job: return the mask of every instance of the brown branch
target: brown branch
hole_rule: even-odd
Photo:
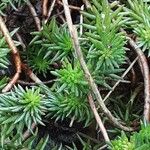
[[[6,86],[2,91],[2,92],[6,92],[10,90],[12,87],[17,81],[20,75],[21,71],[21,61],[20,56],[18,52],[17,48],[14,43],[5,24],[2,17],[0,15],[0,29],[2,32],[5,38],[5,39],[9,46],[13,55],[13,57],[16,69],[16,72],[13,78],[12,79]]]
[[[43,14],[44,19],[47,15],[48,11],[48,0],[43,0],[43,7],[42,5],[43,10],[42,12]]]
[[[24,85],[32,86],[30,85],[34,86],[32,85],[37,85],[38,83],[33,82],[29,82],[20,80],[18,80],[17,83]],[[43,84],[49,84],[55,82],[57,80],[53,79],[55,80],[42,81]],[[37,77],[36,76],[36,78],[37,78]]]
[[[98,125],[99,125],[99,127],[103,136],[105,140],[105,142],[110,142],[110,141],[106,128],[105,128],[103,123],[98,113],[95,105],[91,94],[89,94],[88,97],[89,103],[91,108],[93,112]]]
[[[28,6],[31,13],[33,17],[38,31],[42,30],[41,29],[41,25],[39,24],[41,24],[40,21],[40,20],[36,12],[34,7],[30,2],[29,0],[27,2],[27,6]]]
[[[19,33],[16,33],[16,36],[21,45],[23,49],[24,52],[26,49],[26,45],[24,43],[22,38]]]
[[[23,139],[25,140],[31,135],[31,131],[30,130],[26,130],[23,135]],[[33,131],[36,127],[36,124],[34,122],[31,126],[31,130]]]
[[[113,116],[104,103],[100,94],[97,86],[94,81],[94,80],[91,75],[86,64],[80,47],[78,39],[77,30],[73,24],[71,17],[71,16],[68,4],[68,0],[63,0],[63,2],[65,13],[65,17],[66,15],[67,22],[69,29],[73,42],[76,54],[77,54],[77,57],[84,72],[86,78],[92,91],[94,94],[101,108],[101,110],[111,121],[115,126],[123,130],[128,131],[133,131],[134,129],[129,127],[123,126],[119,121],[118,123],[118,119]]]
[[[59,18],[62,20],[63,24],[66,22],[63,15],[61,14],[60,13],[58,9],[56,10],[57,12],[58,15],[59,13]],[[64,13],[64,9],[62,12]]]
[[[129,43],[131,46],[135,51],[138,56],[141,63],[140,68],[141,68],[141,72],[143,72],[144,84],[145,101],[144,108],[144,117],[146,120],[146,121],[150,122],[150,81],[149,68],[146,57],[145,56],[141,49],[139,48],[138,47],[134,41],[135,40],[133,40],[128,36]]]
[[[134,86],[136,82],[136,77],[137,79],[136,75],[136,71],[135,73],[134,67],[132,67],[131,72],[131,78],[132,88]],[[129,58],[128,57],[127,61],[130,66],[131,64],[131,62]]]
[[[25,72],[35,83],[39,84],[43,84],[43,83],[32,71],[27,65],[22,63],[21,68],[22,66],[22,68]]]
[[[44,22],[46,24],[48,21],[54,8],[56,1],[57,0],[53,0],[51,5],[47,14],[47,16]]]

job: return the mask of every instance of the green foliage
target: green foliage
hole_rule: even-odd
[[[108,4],[103,1],[103,9],[101,13],[99,13],[97,9],[94,6],[93,8],[93,12],[95,15],[95,23],[94,25],[95,29],[93,33],[92,34],[90,30],[87,34],[89,39],[92,43],[92,46],[89,51],[87,57],[89,60],[93,65],[96,64],[96,70],[110,70],[108,69],[114,70],[115,68],[119,68],[120,65],[124,63],[125,57],[125,50],[124,46],[126,42],[125,37],[122,33],[118,33],[119,24],[121,21],[120,17],[116,20],[115,21],[114,15],[111,11]],[[114,18],[114,22],[113,20]]]
[[[111,144],[111,150],[134,150],[135,148],[135,147],[134,143],[130,142],[126,136],[125,134],[121,134],[123,135],[117,139],[112,141]]]
[[[88,105],[86,96],[77,96],[71,93],[67,93],[63,94],[62,93],[59,93],[55,94],[51,94],[47,97],[49,97],[49,102],[48,100],[46,104],[48,108],[48,116],[52,116],[51,117],[56,119],[56,121],[59,120],[63,120],[67,118],[69,118],[75,120],[79,122],[81,122],[81,121],[85,123],[85,126],[89,125],[90,121],[91,121],[92,117],[91,111]]]
[[[50,68],[51,62],[52,61],[48,58],[45,58],[45,48],[40,46],[41,45],[32,45],[34,46],[29,46],[27,54],[27,61],[29,65],[36,74],[41,74],[46,77],[46,75],[49,71],[50,73],[51,66]]]
[[[47,48],[49,52],[48,52],[46,56],[50,55],[50,51],[55,51],[56,55],[55,53],[54,59],[55,57],[54,61],[61,60],[62,60],[72,52],[73,48],[72,40],[67,27],[65,26],[67,25],[63,26],[59,28],[58,29],[56,32],[52,33],[51,38],[51,43],[49,44],[50,43],[46,44],[43,44],[43,46]]]
[[[36,134],[24,140],[20,138],[20,135],[16,134],[16,135],[12,137],[8,137],[4,144],[2,145],[0,145],[0,149],[3,150],[33,150],[31,149],[38,150],[44,150],[45,147],[47,143],[49,138],[48,136],[40,139],[40,141],[37,141],[37,136]]]
[[[85,79],[83,72],[80,67],[80,64],[77,62],[74,63],[74,66],[70,63],[67,61],[65,62],[63,62],[63,68],[59,70],[51,71],[51,73],[57,77],[56,82],[53,84],[55,85],[52,87],[57,89],[57,92],[65,91],[69,91],[70,92],[75,93],[76,97],[77,96],[82,92],[87,93],[87,81]]]
[[[87,142],[83,140],[80,136],[78,136],[79,140],[81,143],[83,147],[82,149],[84,150],[88,150],[92,149],[92,145],[91,147],[89,139]],[[67,146],[68,148],[68,150],[78,150],[77,146],[73,143],[73,148]]]
[[[8,55],[10,51],[10,48],[9,48],[7,43],[6,43],[5,39],[1,33],[0,34],[0,69],[4,69],[8,68],[9,63],[10,64]],[[11,33],[10,31],[10,36],[12,36],[17,32],[18,28],[14,29]],[[14,42],[17,47],[20,43],[16,41],[14,41]]]
[[[145,126],[143,124],[141,131],[140,129],[139,133],[133,133],[135,134],[131,137],[131,141],[132,139],[135,143],[137,150],[144,150],[149,147],[150,147],[150,126],[149,125]]]
[[[46,107],[45,106],[45,101],[46,101],[44,97],[45,96],[40,93],[40,89],[38,87],[37,89],[33,87],[34,88],[28,89],[29,88],[24,89],[21,86],[15,87],[15,90],[8,93],[2,94],[0,96],[0,122],[3,126],[8,124],[12,126],[13,128],[14,124],[16,127],[18,123],[21,129],[22,126],[26,126],[30,129],[33,122],[37,124],[39,124],[38,123],[43,125],[41,116],[45,114]]]
[[[0,90],[3,89],[6,84],[8,80],[7,77],[4,77],[0,79]]]
[[[94,39],[90,38],[90,40],[93,44],[93,49],[90,50],[92,51],[89,51],[87,58],[89,58],[92,63],[92,64],[96,64],[96,71],[99,70],[110,70],[108,69],[114,70],[115,68],[119,68],[120,64],[123,64],[125,59],[125,52],[124,50],[125,38],[122,34],[118,34],[113,31],[112,31],[109,36],[108,36],[106,32],[102,32],[106,35],[101,35],[98,37],[102,37],[100,41],[100,39]],[[97,60],[97,64],[95,63]]]
[[[34,39],[31,42],[31,44],[40,44],[44,47],[45,51],[45,55],[44,59],[47,58],[51,59],[51,62],[61,61],[65,58],[70,56],[72,54],[73,48],[72,40],[67,27],[68,26],[64,25],[60,27],[58,27],[56,20],[53,18],[49,23],[43,26],[43,30],[42,30],[39,32],[34,32],[33,35],[36,35]]]
[[[129,23],[127,23],[128,26],[132,28],[134,33],[135,33],[137,37],[137,41],[138,47],[142,48],[143,51],[148,51],[148,56],[150,56],[150,35],[149,37],[150,29],[150,15],[149,4],[148,4],[142,0],[132,0],[134,1],[128,0],[128,2],[130,6],[130,9],[126,8],[126,12],[125,13]]]
[[[10,50],[7,45],[5,40],[3,36],[2,38],[2,36],[0,33],[0,68],[7,68],[7,67],[9,63],[7,56]]]
[[[111,146],[109,148],[112,150],[145,150],[150,147],[150,127],[149,125],[143,126],[143,124],[141,129],[137,134],[136,132],[132,134],[134,135],[130,136],[130,138],[127,138],[127,137],[123,132],[122,136],[117,139],[116,139],[111,142]]]
[[[88,84],[84,76],[84,73],[76,57],[73,46],[72,38],[66,24],[61,25],[57,23],[55,18],[53,18],[45,25],[43,25],[41,31],[35,32],[32,33],[33,39],[27,47],[27,49],[24,53],[24,62],[28,64],[35,74],[51,80],[51,76],[55,75],[55,80],[51,88],[40,84],[40,87],[26,87],[18,86],[13,88],[12,91],[4,94],[0,94],[0,149],[16,150],[18,149],[22,150],[27,149],[44,150],[49,137],[44,138],[39,141],[38,133],[25,140],[22,137],[27,128],[33,134],[31,127],[32,123],[44,125],[45,122],[49,122],[50,118],[60,122],[66,120],[70,120],[70,126],[74,121],[83,123],[86,127],[91,123],[93,116],[88,101],[87,96],[90,91]],[[84,34],[80,35],[79,41],[84,58],[93,78],[98,86],[98,88],[102,86],[109,88],[114,84],[113,80],[121,79],[120,74],[124,69],[122,68],[126,61],[126,53],[125,49],[127,41],[125,35],[120,31],[121,27],[128,27],[125,29],[131,29],[137,37],[137,41],[138,47],[141,47],[143,51],[150,50],[150,19],[149,3],[147,3],[143,0],[128,0],[129,8],[121,6],[119,8],[113,7],[113,11],[107,0],[92,0],[91,3],[92,7],[82,13],[84,18],[82,26]],[[129,138],[124,134],[111,142],[110,149],[115,150],[142,150],[149,149],[150,145],[149,126],[143,127],[139,133],[135,133]],[[116,96],[108,102],[108,106],[113,109],[112,111],[118,120],[123,120],[130,125],[135,120],[140,118],[141,110],[138,105],[135,110],[133,107],[133,102],[137,95],[128,100],[128,96],[125,100],[125,94],[121,97]],[[8,53],[9,55],[9,49],[4,38],[0,35],[0,69],[7,69],[9,62]],[[17,11],[17,7],[22,5],[26,0],[0,0],[0,14],[4,14],[2,13],[10,6]],[[97,149],[88,141],[86,142],[79,138],[84,150]],[[73,147],[64,148],[64,146],[53,145],[52,149],[72,149],[77,150],[77,146],[73,142]],[[6,85],[7,79],[6,77],[0,77],[0,90]],[[126,12],[121,12],[123,8]],[[95,102],[97,110],[99,108]],[[105,96],[104,91],[102,97]],[[22,59],[22,53],[20,53]],[[150,51],[148,53],[150,56]]]
[[[87,62],[90,67],[90,69],[95,80],[97,84],[99,84],[108,88],[111,88],[108,84],[107,82],[113,79],[118,79],[119,77],[118,73],[122,71],[120,67],[121,65],[125,63],[126,56],[125,47],[126,42],[124,34],[118,31],[123,23],[121,14],[120,16],[118,15],[121,10],[121,8],[119,8],[113,12],[112,11],[109,4],[104,0],[101,2],[95,1],[93,0],[93,4],[92,9],[88,12],[82,12],[85,17],[85,22],[82,26],[87,30],[83,36],[83,37],[87,38],[90,44],[88,48],[86,45],[85,49],[87,49]]]
[[[56,21],[55,18],[52,18],[51,21],[46,24],[43,25],[43,29],[39,32],[39,31],[31,33],[33,34],[31,35],[35,35],[35,36],[31,42],[29,43],[32,44],[43,44],[43,42],[46,43],[48,43],[52,41],[52,34],[56,33],[58,30],[58,26]]]
[[[14,9],[17,10],[16,5],[17,7],[22,6],[20,5],[27,1],[28,0],[0,0],[0,14],[3,14],[4,15],[3,11],[9,6],[10,6]]]

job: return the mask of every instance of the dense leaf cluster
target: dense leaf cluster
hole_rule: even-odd
[[[124,134],[126,133],[122,133],[121,137],[118,137],[118,139],[113,140],[110,147],[111,150],[145,150],[149,148],[150,146],[150,138],[149,134],[150,126],[148,125],[146,126],[142,126],[142,128],[138,133],[136,132],[129,138]]]
[[[42,26],[41,31],[33,32],[31,34],[32,39],[30,43],[28,43],[26,51],[20,52],[23,62],[27,63],[36,75],[48,80],[54,78],[54,82],[48,86],[41,84],[38,86],[14,86],[10,92],[0,94],[0,149],[8,150],[27,149],[44,150],[48,141],[48,136],[37,139],[36,136],[39,137],[38,132],[32,131],[32,125],[34,124],[43,126],[52,119],[58,122],[69,120],[71,126],[74,122],[82,123],[84,127],[88,127],[93,120],[93,115],[88,102],[88,95],[91,91],[86,80],[84,73],[77,58],[70,33],[66,24],[61,24],[53,16],[50,21]],[[88,68],[98,87],[105,87],[107,90],[112,89],[115,80],[122,80],[121,73],[125,68],[127,57],[127,42],[125,34],[121,32],[121,28],[128,30],[136,35],[136,40],[137,44],[144,52],[148,52],[148,57],[150,54],[150,5],[148,2],[141,0],[128,0],[126,6],[117,6],[113,7],[107,0],[91,0],[91,8],[80,12],[83,17],[83,22],[79,26],[83,28],[83,32],[79,31],[79,40],[82,52]],[[113,140],[111,143],[110,149],[115,150],[144,150],[150,148],[149,130],[149,126],[143,128],[139,133],[135,133],[129,138],[124,134],[118,139]],[[129,112],[132,108],[133,98],[126,104],[119,99],[116,95],[115,99],[108,101],[115,104],[109,107],[115,106],[116,110],[114,113],[119,119],[123,119],[130,124],[130,116]],[[0,69],[7,69],[10,63],[10,49],[1,33],[0,34]],[[20,6],[26,3],[26,0],[0,0],[0,14],[5,15],[5,10],[10,7],[16,10]],[[0,78],[0,90],[5,86],[9,79],[5,76]],[[89,142],[85,142],[79,137],[84,149],[90,150],[92,147]],[[28,129],[32,134],[30,138],[24,139],[23,134]],[[65,148],[61,145],[60,147],[54,146],[53,150],[62,149],[72,149],[69,147]],[[77,146],[73,143],[73,150],[77,150]],[[140,116],[132,115],[133,118],[140,118]],[[10,34],[13,35],[17,31],[15,30]],[[101,109],[97,109],[99,114]],[[16,42],[17,47],[20,44]],[[95,97],[93,96],[96,106]]]

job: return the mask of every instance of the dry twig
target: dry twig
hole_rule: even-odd
[[[124,126],[119,122],[118,121],[111,113],[105,105],[100,94],[96,84],[95,83],[89,71],[84,59],[79,43],[78,38],[77,31],[74,25],[73,24],[71,17],[71,16],[68,4],[68,0],[63,0],[64,10],[65,10],[65,14],[67,21],[67,22],[69,29],[73,42],[76,54],[77,54],[77,57],[79,61],[84,72],[86,78],[93,93],[94,93],[97,100],[101,108],[101,111],[104,112],[104,113],[111,121],[115,126],[123,130],[128,131],[132,131],[135,129],[128,127]]]
[[[144,84],[145,101],[144,108],[144,117],[146,120],[146,121],[150,122],[150,81],[149,68],[146,57],[145,56],[141,49],[139,48],[138,47],[134,41],[129,37],[128,36],[129,43],[131,46],[135,51],[138,56],[141,63],[140,68],[141,68],[141,72],[143,72]]]
[[[48,21],[54,8],[56,1],[57,0],[53,0],[51,5],[47,14],[47,16],[44,22],[46,24]]]
[[[88,97],[89,103],[92,110],[94,114],[96,120],[98,124],[102,134],[105,140],[105,142],[110,142],[110,140],[107,132],[105,127],[104,126],[104,125],[98,113],[95,105],[91,94],[89,94]]]
[[[27,4],[33,17],[38,31],[42,30],[41,29],[41,24],[40,26],[41,22],[40,24],[40,19],[39,19],[34,7],[30,2],[29,0],[27,2]]]
[[[23,139],[25,140],[31,135],[31,131],[30,130],[26,130],[23,135]],[[31,127],[32,132],[36,127],[36,124],[34,122]]]
[[[42,84],[42,81],[34,74],[30,68],[29,69],[27,65],[22,63],[21,68],[22,66],[22,68],[25,72],[34,82],[38,84]]]
[[[30,82],[19,80],[18,79],[17,83],[24,85],[32,86],[30,85],[34,86],[32,85],[37,85],[39,83],[31,82]],[[43,84],[49,84],[55,82],[57,80],[53,79],[55,80],[42,81]],[[34,76],[35,76],[35,75],[34,74]],[[36,76],[36,78],[37,78],[37,77]]]
[[[136,73],[134,69],[134,67],[132,67],[131,72],[131,79],[132,87],[135,85],[137,77],[136,78]],[[131,62],[129,58],[128,57],[127,61],[130,66],[131,64]]]
[[[0,29],[2,32],[6,40],[6,41],[8,44],[10,48],[13,55],[13,57],[16,69],[16,72],[13,78],[12,79],[2,91],[2,92],[6,92],[10,90],[12,87],[17,81],[20,75],[21,71],[21,61],[20,56],[18,52],[17,48],[14,43],[5,24],[2,17],[0,15]]]
[[[44,19],[47,15],[48,11],[47,5],[48,7],[48,0],[43,0],[43,8],[42,6],[43,10],[42,12],[43,14]]]

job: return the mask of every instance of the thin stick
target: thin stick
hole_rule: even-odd
[[[98,149],[99,150],[103,150],[107,148],[109,146],[107,144],[103,146]]]
[[[19,80],[18,79],[17,83],[24,85],[32,86],[30,85],[34,86],[32,85],[36,85],[38,84],[34,82],[30,82]],[[43,81],[43,84],[49,84],[55,82],[56,80],[55,79],[53,80]]]
[[[26,130],[23,135],[23,139],[25,140],[31,135],[31,131],[30,130]],[[34,122],[31,126],[31,130],[33,131],[35,129],[36,125]]]
[[[122,78],[124,78],[127,74],[132,68],[138,59],[138,58],[137,56],[134,60],[123,74],[121,77]],[[111,94],[119,84],[121,81],[122,80],[118,80],[114,86],[113,86],[111,91],[107,94],[103,100],[104,101],[106,101]]]
[[[80,19],[80,36],[82,36],[83,32],[83,25],[82,27],[83,21],[83,14],[81,12]],[[82,5],[81,8],[82,12],[84,9],[84,5]]]
[[[43,7],[42,5],[43,10],[42,12],[43,14],[44,19],[47,15],[48,11],[47,5],[48,7],[48,0],[43,0]]]
[[[13,57],[16,69],[16,72],[13,78],[12,79],[6,86],[2,91],[2,92],[6,92],[10,90],[12,87],[17,81],[20,75],[21,71],[21,61],[20,56],[18,52],[17,48],[14,43],[5,24],[2,17],[0,15],[0,29],[2,32],[6,40],[6,41],[8,44],[10,48],[13,55]]]
[[[104,125],[98,113],[95,105],[91,94],[89,94],[88,97],[89,103],[91,108],[93,112],[98,125],[99,125],[99,127],[103,136],[105,140],[105,142],[110,142],[110,140],[107,132],[105,127],[104,126]]]
[[[47,14],[47,17],[44,22],[46,24],[48,21],[54,8],[56,1],[57,0],[53,0],[51,5]]]
[[[26,49],[26,45],[24,43],[22,38],[19,33],[16,33],[16,36],[19,41],[20,42],[23,49],[24,52]]]
[[[40,26],[41,22],[40,24],[40,19],[39,19],[34,7],[30,2],[29,0],[27,2],[27,4],[33,17],[38,31],[42,30],[41,29],[41,24]]]
[[[131,72],[132,75],[130,83],[131,81],[132,85],[133,86],[134,86],[136,81],[136,77],[137,79],[136,74],[136,73],[134,69],[134,67],[132,67]],[[131,64],[131,62],[129,58],[128,57],[127,61],[130,66]]]
[[[21,67],[22,65],[22,68],[33,81],[38,84],[42,84],[42,82],[32,71],[31,69],[30,71],[30,67],[29,69],[27,65],[22,63]]]
[[[59,12],[58,8],[56,11],[58,12],[56,13],[60,15],[59,16],[60,19],[62,20],[63,24],[66,22],[62,14],[63,13],[59,14]],[[64,14],[64,11],[63,12]]]
[[[135,129],[128,127],[124,126],[118,122],[118,120],[113,116],[104,103],[100,94],[97,86],[94,81],[94,80],[91,75],[86,64],[80,47],[78,39],[77,30],[73,24],[71,17],[71,16],[68,4],[68,0],[63,0],[63,2],[65,14],[67,21],[67,22],[69,29],[73,42],[76,54],[77,54],[77,57],[84,72],[86,78],[93,93],[94,93],[97,100],[100,106],[102,111],[111,121],[115,126],[123,130],[128,131],[132,131]]]
[[[150,122],[150,81],[149,68],[146,57],[145,56],[141,49],[139,48],[138,47],[134,41],[129,37],[128,36],[129,43],[131,46],[135,51],[139,57],[139,58],[141,62],[141,72],[143,72],[144,84],[145,101],[144,108],[144,117],[146,120],[146,121]]]

